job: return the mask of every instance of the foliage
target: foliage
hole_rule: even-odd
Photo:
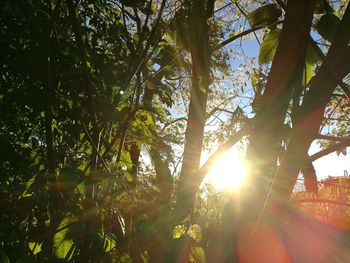
[[[0,6],[0,154],[0,262],[166,262],[181,255],[189,262],[212,262],[219,259],[216,253],[232,241],[229,230],[240,211],[239,200],[228,193],[219,193],[210,186],[200,186],[205,174],[199,172],[200,154],[223,145],[243,127],[256,123],[254,117],[258,114],[267,83],[270,68],[280,41],[285,8],[270,1],[207,1],[148,0],[144,1],[126,0],[115,1],[103,0],[25,1],[1,1]],[[322,52],[333,42],[341,23],[345,8],[344,4],[335,5],[326,1],[317,1],[312,32],[321,35]],[[293,103],[299,106],[306,100],[310,87],[322,64],[322,59],[310,44],[301,63],[303,68],[301,90],[297,88],[298,79],[292,81]],[[326,114],[333,112],[323,122],[325,127],[334,129],[329,134],[345,137],[349,136],[347,115],[349,107],[342,90],[338,87],[336,91],[341,100],[334,98],[328,101]],[[256,40],[260,43],[259,54],[251,58],[246,55],[243,47]],[[287,113],[283,121],[288,122],[301,108],[288,105]],[[182,164],[186,161],[192,163],[195,155],[199,165],[188,173]],[[181,200],[184,180],[192,193]],[[289,140],[289,134],[275,135],[281,145]],[[229,42],[222,46],[223,41],[238,36],[241,45]],[[246,137],[238,141],[244,151],[250,138]],[[193,205],[181,215],[184,201]],[[321,189],[320,196],[326,195],[327,190]],[[197,153],[192,149],[197,139]],[[274,162],[274,169],[280,163],[279,159]],[[183,154],[189,152],[189,158],[183,158]],[[324,149],[330,144],[322,143]]]

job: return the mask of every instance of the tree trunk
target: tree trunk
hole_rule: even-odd
[[[325,109],[336,87],[350,71],[350,66],[349,62],[350,56],[350,49],[348,46],[350,39],[350,5],[348,4],[347,8],[325,60],[321,66],[311,85],[309,92],[301,107],[296,127],[292,130],[291,138],[277,174],[273,190],[274,194],[274,201],[281,203],[286,202],[289,198],[291,194],[299,172],[304,165],[306,160],[303,158],[306,154],[312,142],[317,136],[321,124],[324,116]]]
[[[318,193],[318,185],[316,172],[314,168],[313,164],[310,160],[302,170],[303,175],[304,179],[305,191],[311,193]],[[309,157],[307,156],[304,158],[308,159]]]
[[[182,167],[177,190],[177,201],[174,214],[176,218],[181,219],[188,215],[194,204],[196,192],[201,181],[195,178],[199,168],[202,148],[206,111],[207,101],[209,89],[209,69],[210,59],[207,14],[205,6],[205,1],[194,1],[192,4],[191,14],[189,20],[189,27],[192,29],[189,37],[191,57],[192,59],[192,84],[190,101],[188,118],[185,136],[185,142]]]
[[[308,42],[308,37],[311,26],[315,4],[315,0],[295,0],[293,1],[288,1],[285,19],[279,42],[269,75],[266,87],[264,91],[261,107],[257,110],[256,120],[250,140],[249,146],[247,150],[247,157],[250,167],[249,190],[244,192],[251,194],[245,196],[244,207],[245,212],[244,216],[249,217],[253,220],[256,219],[265,200],[267,187],[275,171],[281,146],[281,136],[283,132],[283,125],[292,95],[293,91],[293,83],[299,75],[300,65],[304,64]]]

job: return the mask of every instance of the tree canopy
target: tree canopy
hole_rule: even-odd
[[[0,3],[0,202],[0,262],[266,262],[271,259],[275,262],[346,262],[350,255],[345,248],[350,239],[349,216],[350,196],[347,178],[319,180],[312,162],[332,152],[345,155],[350,143],[349,113],[350,109],[350,4],[345,0],[330,1],[324,0],[227,1],[223,0],[98,0],[4,1]],[[238,192],[222,193],[204,181],[217,160],[235,146],[245,158],[248,176]],[[316,233],[333,252],[323,258],[306,256],[315,252],[310,248],[302,259],[292,249],[302,249],[303,232],[295,229],[301,221],[312,235],[319,228],[328,231],[332,244],[325,243],[321,232]],[[309,156],[309,149],[313,143],[318,143],[319,152]],[[303,178],[303,191],[294,191],[299,178]],[[231,173],[237,176],[238,169],[232,160]],[[337,241],[335,236],[342,234],[345,238]]]

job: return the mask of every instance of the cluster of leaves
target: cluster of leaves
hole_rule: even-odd
[[[134,206],[149,205],[157,199],[157,190],[150,187],[141,187],[125,192],[133,183],[132,169],[134,165],[130,150],[132,144],[163,145],[156,142],[162,138],[156,134],[156,121],[163,121],[168,117],[162,105],[173,105],[172,88],[162,81],[173,75],[178,64],[170,43],[163,37],[162,26],[153,27],[156,22],[158,6],[150,1],[135,6],[129,1],[114,2],[110,1],[25,1],[21,2],[3,1],[0,6],[1,42],[1,89],[0,104],[1,112],[0,129],[1,161],[0,165],[1,177],[0,185],[2,210],[0,235],[1,245],[12,260],[51,260],[58,259],[73,260],[103,256],[101,260],[113,259],[120,260],[128,253],[128,248],[121,245],[126,239],[126,227],[123,220],[130,212],[148,215],[144,211],[132,210]],[[160,97],[158,104],[149,105],[147,100],[142,104],[141,95],[145,96],[146,91]],[[131,199],[134,191],[138,194],[129,205],[125,200],[125,194]],[[120,146],[124,144],[119,163],[115,162]],[[97,147],[99,153],[95,163],[91,158]],[[127,125],[127,142],[121,135]],[[142,224],[150,222],[151,218],[143,219]],[[146,203],[138,205],[135,199]],[[153,193],[146,196],[152,189]]]

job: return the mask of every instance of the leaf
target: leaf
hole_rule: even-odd
[[[0,262],[5,263],[10,263],[10,261],[6,254],[1,250],[0,251]]]
[[[253,11],[247,15],[247,19],[251,25],[253,27],[266,24],[271,24],[277,21],[279,17],[283,16],[282,15],[282,12],[280,8],[275,4],[267,4]]]
[[[178,225],[174,227],[173,232],[173,239],[178,239],[182,237],[185,234],[186,230],[185,232],[185,227],[182,225]]]
[[[264,64],[269,62],[273,60],[278,44],[279,39],[281,31],[277,29],[273,29],[269,33],[265,35],[263,42],[261,44],[258,59],[258,63],[260,64]]]
[[[198,224],[194,224],[190,226],[187,232],[188,235],[194,240],[198,242],[202,239],[202,235],[201,228]]]
[[[124,174],[128,182],[132,182],[133,181],[133,177],[132,176],[128,171],[124,171]]]
[[[331,13],[335,11],[333,9],[327,1],[323,0],[318,0],[316,3],[315,10],[315,14],[318,14]]]
[[[315,28],[318,33],[325,39],[329,41],[331,41],[333,38],[339,25],[340,21],[339,17],[331,13],[326,13],[328,14],[323,15],[317,23],[316,22]]]
[[[34,255],[38,254],[41,250],[42,243],[33,242],[29,242],[28,245],[30,250],[32,251],[33,255]]]
[[[106,235],[104,246],[104,249],[106,253],[108,253],[112,251],[116,246],[116,242],[114,238],[108,235]]]
[[[235,36],[236,35],[236,31],[234,30],[232,30],[228,36],[228,38],[231,38]]]
[[[133,261],[129,254],[123,253],[125,254],[121,255],[118,262],[123,263],[132,263]]]
[[[25,184],[25,189],[21,196],[17,199],[20,199],[24,197],[27,197],[32,196],[32,193],[29,193],[29,190],[31,186],[32,186],[36,179],[36,175],[33,176],[33,177],[28,180]]]
[[[69,239],[66,239],[67,234],[69,230],[69,225],[77,221],[75,218],[71,217],[65,217],[61,222],[58,228],[58,232],[54,235],[53,241],[53,245],[55,250],[55,254],[58,258],[65,259],[71,249],[73,245],[73,240]]]
[[[204,249],[201,247],[197,246],[192,248],[190,258],[190,262],[203,263],[205,263],[205,256]]]
[[[86,186],[85,182],[81,182],[81,183],[77,185],[76,189],[78,193],[82,196],[85,196],[86,194]]]
[[[312,46],[308,46],[307,51],[304,68],[303,71],[302,83],[305,87],[308,84],[312,77],[314,73],[314,69],[317,62],[321,61],[321,60],[317,53],[313,48]]]

